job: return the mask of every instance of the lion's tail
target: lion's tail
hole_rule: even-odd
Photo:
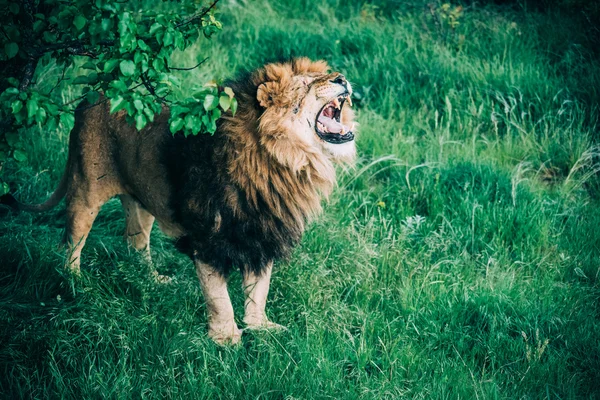
[[[50,210],[58,204],[66,194],[67,188],[67,174],[64,173],[58,186],[48,200],[39,204],[26,204],[19,202],[12,194],[6,194],[0,197],[0,204],[7,206],[16,211],[42,212]]]

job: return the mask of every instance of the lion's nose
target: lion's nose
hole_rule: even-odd
[[[340,74],[334,79],[329,81],[332,82],[332,83],[341,85],[345,87],[347,86],[347,82],[345,77],[344,76]]]

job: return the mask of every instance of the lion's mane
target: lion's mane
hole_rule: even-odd
[[[268,85],[271,101],[279,107],[288,108],[295,99],[276,95],[285,92],[286,86],[291,84],[292,76],[312,72],[325,72],[328,66],[323,62],[312,62],[307,59],[298,59],[288,63],[272,64],[225,84],[233,88],[240,105],[235,116],[222,117],[214,136],[206,135],[184,138],[177,136],[166,141],[163,159],[174,185],[170,201],[176,222],[182,226],[186,234],[178,239],[177,244],[180,250],[211,265],[217,270],[227,275],[233,266],[260,272],[270,260],[288,257],[293,246],[299,242],[307,222],[321,210],[320,201],[329,194],[335,182],[335,171],[331,161],[317,148],[295,139],[293,135],[285,134],[286,120],[264,118],[261,99],[256,97],[260,85]]]

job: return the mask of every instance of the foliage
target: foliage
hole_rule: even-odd
[[[187,89],[185,98],[174,98],[182,83],[175,71],[198,68],[205,60],[186,68],[172,65],[171,56],[175,51],[185,51],[197,41],[199,35],[209,38],[223,27],[214,14],[216,2],[203,7],[193,2],[171,2],[178,6],[169,13],[149,10],[132,1],[86,0],[37,0],[17,1],[1,0],[0,7],[0,70],[3,74],[0,84],[0,120],[4,129],[0,136],[0,164],[10,153],[15,160],[24,161],[28,158],[15,132],[36,125],[47,131],[55,131],[58,125],[72,127],[74,103],[84,99],[91,105],[110,100],[110,113],[125,110],[128,121],[141,131],[160,112],[163,104],[170,105],[174,111],[171,115],[170,128],[173,134],[182,131],[184,135],[215,132],[217,119],[228,110],[235,112],[237,102],[231,90],[214,85]],[[72,67],[78,68],[79,74],[69,83],[81,86],[81,96],[65,105],[52,92],[64,78],[64,72]],[[55,87],[47,93],[40,92],[34,84],[36,70],[45,67],[53,61],[64,70]]]

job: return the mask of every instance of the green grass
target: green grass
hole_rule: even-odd
[[[193,65],[197,57],[211,55],[207,68],[182,75],[190,83],[212,77],[224,78],[276,58],[302,55],[326,60],[354,83],[361,132],[357,142],[360,156],[355,169],[340,171],[339,183],[322,216],[308,231],[290,261],[275,265],[268,316],[290,329],[282,333],[245,334],[241,346],[221,349],[207,338],[204,301],[191,263],[156,229],[152,241],[152,254],[159,271],[174,276],[175,284],[163,286],[152,283],[139,256],[128,250],[121,237],[124,222],[118,201],[109,201],[98,218],[83,253],[83,277],[75,283],[61,271],[63,255],[58,246],[64,220],[62,207],[42,215],[20,214],[0,218],[0,398],[238,398],[283,399],[332,398],[600,398],[600,196],[598,130],[600,63],[582,22],[565,15],[488,6],[467,8],[455,32],[434,22],[426,6],[380,0],[378,9],[339,1],[260,2],[227,2],[222,8],[225,29],[211,42],[201,41],[196,53],[175,56],[181,66]],[[26,140],[32,158],[28,165],[6,164],[21,200],[43,200],[58,182],[65,161],[67,131],[30,133]],[[243,306],[239,273],[231,278],[233,303],[239,317]],[[52,85],[60,71],[49,67],[39,85]],[[72,98],[74,89],[64,86],[62,96]]]

